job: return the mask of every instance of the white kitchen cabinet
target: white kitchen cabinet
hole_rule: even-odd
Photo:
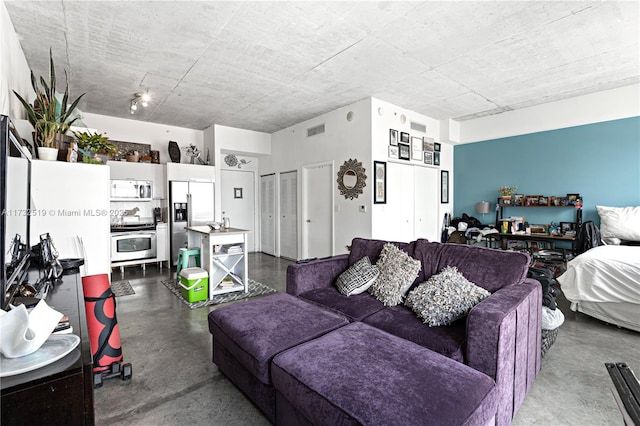
[[[166,163],[166,177],[168,181],[202,181],[215,182],[215,167],[207,165],[200,165],[177,163]]]
[[[163,164],[151,164],[152,173],[153,189],[153,199],[158,200],[162,200],[166,198],[166,166]]]
[[[154,165],[147,163],[140,163],[116,161],[110,161],[106,164],[109,166],[111,173],[111,179],[141,180],[149,181],[153,180],[154,172],[152,167]]]
[[[31,180],[32,214],[30,221],[30,246],[37,244],[41,234],[50,233],[60,258],[72,258],[85,257],[78,248],[75,237],[80,237],[83,241],[86,253],[84,269],[86,275],[110,273],[110,214],[109,191],[109,167],[102,165],[39,160],[32,162]]]
[[[167,223],[158,223],[156,226],[156,247],[157,251],[156,260],[159,262],[164,262],[169,260],[169,244]]]

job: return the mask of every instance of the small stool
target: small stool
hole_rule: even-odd
[[[199,248],[180,248],[179,251],[176,268],[176,286],[179,286],[180,282],[180,271],[189,267],[191,257],[195,257],[195,262],[197,267],[201,267],[201,262],[200,260],[201,256],[201,252]]]
[[[339,314],[285,293],[280,293],[236,304],[214,310],[208,314],[209,330],[213,337],[213,361],[224,374],[257,406],[262,410],[271,422],[275,424],[275,390],[271,383],[271,361],[275,355],[285,350],[323,335],[349,323],[347,318]]]

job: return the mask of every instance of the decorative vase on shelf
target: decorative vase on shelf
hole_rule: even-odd
[[[181,155],[180,149],[176,141],[170,141],[169,143],[168,150],[171,161],[175,163],[180,163]]]
[[[42,147],[38,147],[38,158],[42,160],[52,161],[56,161],[58,156],[58,149],[56,148]]]

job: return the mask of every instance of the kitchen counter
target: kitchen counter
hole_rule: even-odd
[[[203,226],[194,226],[186,227],[187,230],[202,234],[224,235],[245,234],[252,231],[236,228],[225,228],[227,229],[222,228],[218,230],[213,230],[207,225]]]

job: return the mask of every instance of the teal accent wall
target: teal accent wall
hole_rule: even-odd
[[[497,188],[506,185],[517,185],[519,194],[529,195],[564,196],[568,193],[578,193],[584,198],[583,221],[592,220],[599,225],[599,219],[595,205],[622,206],[640,206],[640,117],[623,119],[454,146],[454,216],[458,217],[465,213],[483,220],[482,215],[475,212],[475,204],[480,201],[491,201],[493,208],[498,197]],[[532,224],[547,224],[553,221],[573,221],[576,212],[571,209],[545,208],[514,208],[505,209],[505,216],[524,216]],[[494,223],[495,212],[485,216],[484,223]]]

